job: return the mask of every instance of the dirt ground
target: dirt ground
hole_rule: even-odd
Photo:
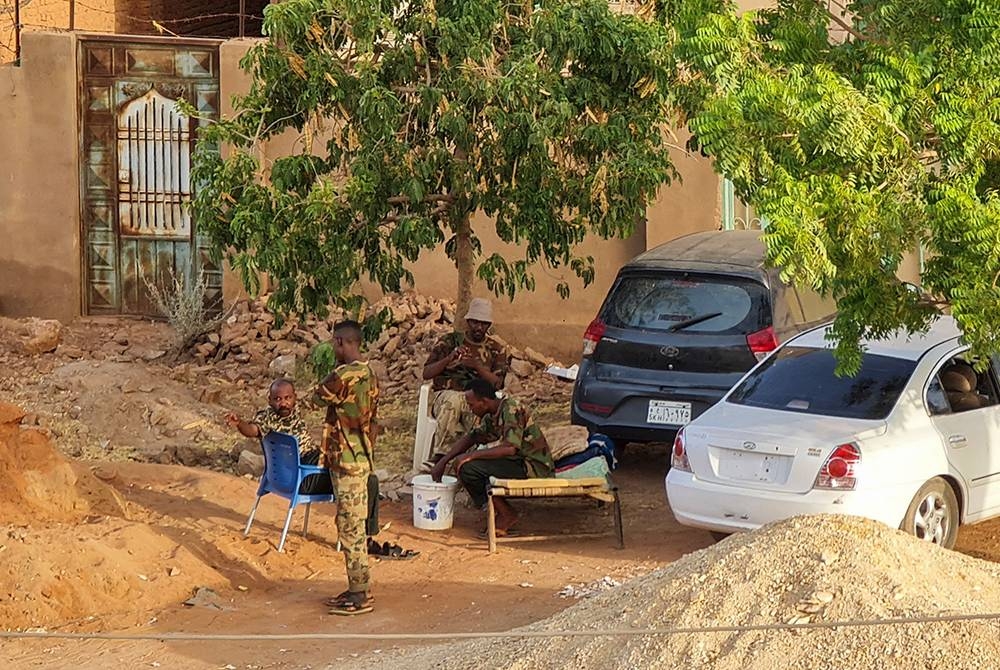
[[[118,343],[104,360],[55,354],[36,357],[3,354],[0,393],[29,412],[17,435],[37,446],[49,438],[69,459],[77,484],[99,489],[102,506],[41,513],[5,512],[0,532],[0,629],[82,632],[268,634],[280,633],[501,631],[540,620],[576,602],[574,596],[641,575],[713,543],[708,533],[677,525],[667,506],[662,486],[668,457],[664,447],[629,448],[615,477],[622,491],[626,549],[614,549],[610,512],[589,501],[523,502],[520,538],[491,555],[476,534],[482,524],[475,511],[460,507],[452,531],[418,531],[412,527],[409,501],[383,503],[381,537],[422,552],[412,561],[381,561],[372,566],[377,609],[370,615],[346,619],[328,616],[321,600],[344,589],[343,558],[334,548],[336,534],[331,507],[320,505],[313,511],[308,539],[301,538],[302,512],[297,512],[284,554],[275,551],[286,506],[279,499],[264,499],[249,538],[241,533],[256,490],[255,481],[207,468],[155,463],[165,445],[176,450],[195,444],[229,454],[239,442],[220,427],[218,417],[226,407],[252,408],[267,377],[251,371],[237,376],[159,361],[151,354],[127,355]],[[209,642],[6,640],[0,645],[0,668],[334,668],[346,660],[392,648],[391,642]],[[143,351],[157,352],[165,338],[161,325],[82,322],[64,335],[73,347],[88,350],[121,340],[142,341]],[[962,529],[958,550],[979,558],[1000,562],[1000,521]],[[564,393],[538,410],[552,420],[566,412]],[[601,533],[585,539],[570,536],[528,540],[532,534]],[[393,421],[401,435],[410,429],[402,410]],[[195,606],[182,605],[200,587],[204,588]],[[388,460],[401,464],[407,454],[394,454]],[[74,479],[61,468],[62,482]]]

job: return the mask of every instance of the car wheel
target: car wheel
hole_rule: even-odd
[[[711,535],[717,543],[725,539],[731,535],[731,533],[716,531],[710,531]]]
[[[900,529],[922,540],[950,549],[956,542],[960,517],[957,498],[951,486],[942,478],[935,477],[924,484],[914,497],[908,508]]]

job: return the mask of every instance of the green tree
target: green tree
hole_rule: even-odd
[[[605,238],[630,236],[658,188],[674,177],[662,127],[670,71],[668,32],[653,16],[626,16],[610,12],[606,0],[288,0],[268,6],[263,27],[270,39],[251,49],[240,65],[252,76],[248,93],[235,101],[235,115],[203,131],[194,163],[196,223],[239,272],[250,291],[258,291],[257,274],[265,272],[275,281],[272,308],[322,312],[330,302],[358,308],[357,282],[365,278],[392,292],[413,279],[406,267],[426,251],[443,246],[457,267],[459,310],[467,304],[476,274],[499,295],[535,287],[532,268],[537,262],[565,272],[557,290],[566,297],[573,274],[589,284],[593,277],[593,259],[573,252],[589,233]],[[485,256],[469,218],[479,210],[491,217],[500,240],[517,245],[517,257]],[[262,158],[261,146],[278,137],[295,140],[295,151],[269,162]]]
[[[1000,140],[1000,9],[994,0],[857,0],[839,8],[835,0],[778,0],[772,9],[741,13],[734,4],[720,0],[664,0],[658,4],[661,19],[675,31],[677,67],[674,90],[700,150],[714,159],[718,170],[732,178],[739,193],[770,221],[765,238],[771,263],[784,268],[787,275],[835,296],[840,310],[834,329],[843,371],[855,370],[860,361],[859,339],[882,336],[900,327],[919,331],[942,309],[949,308],[977,353],[1000,350],[1000,204],[997,193]],[[927,296],[913,291],[895,278],[902,259],[922,245],[928,258],[921,280]]]

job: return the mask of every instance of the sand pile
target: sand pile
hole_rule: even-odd
[[[745,535],[736,535],[713,547],[689,555],[667,567],[588,600],[522,630],[583,630],[684,627],[832,621],[1000,612],[1000,566],[932,546],[872,521],[849,516],[798,517]],[[716,669],[835,668],[979,668],[992,666],[1000,655],[1000,624],[992,621],[827,629],[686,634],[667,637],[615,637],[479,640],[423,649],[398,658],[368,658],[359,668],[490,668],[514,670],[573,669],[657,669],[703,667]]]
[[[4,483],[0,488],[0,521],[11,524],[36,523],[40,521],[69,521],[85,519],[89,514],[123,516],[123,503],[115,491],[101,482],[88,471],[81,468],[75,469],[53,446],[45,434],[37,430],[21,428],[20,423],[26,412],[13,405],[0,402],[0,479]]]
[[[0,629],[42,626],[121,612],[142,612],[185,600],[195,585],[219,586],[226,582],[219,573],[176,540],[147,525],[125,519],[125,503],[117,491],[98,479],[85,465],[68,462],[41,431],[19,426],[25,412],[12,404],[0,403],[0,532]]]

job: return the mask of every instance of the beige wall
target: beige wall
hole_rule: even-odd
[[[69,34],[28,33],[24,35],[22,66],[0,65],[0,193],[0,233],[4,237],[0,249],[0,314],[11,316],[34,315],[68,320],[80,313],[79,203],[76,50],[76,40]]]

